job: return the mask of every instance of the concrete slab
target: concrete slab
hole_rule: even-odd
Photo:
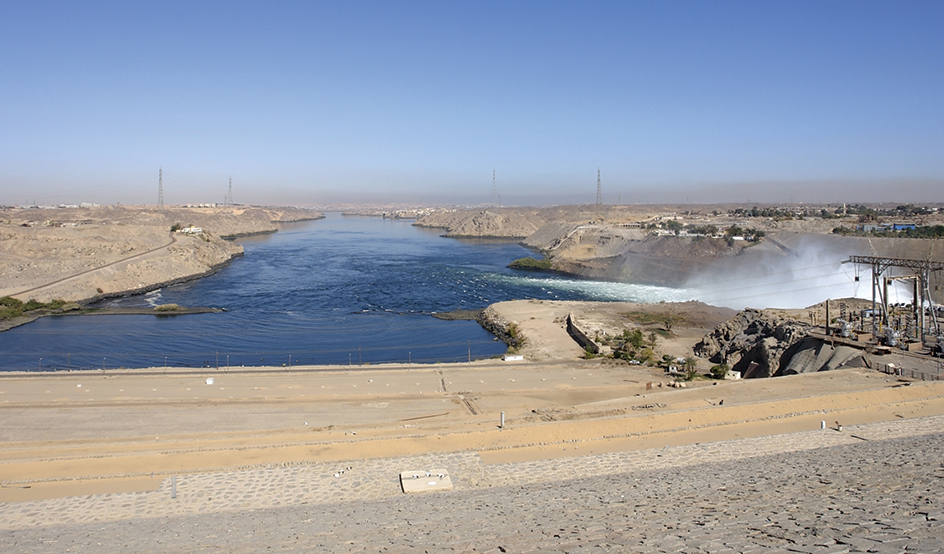
[[[442,469],[435,470],[407,471],[400,473],[400,481],[403,492],[407,494],[448,490],[452,490],[453,486],[451,479],[447,471]]]

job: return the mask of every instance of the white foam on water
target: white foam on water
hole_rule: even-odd
[[[146,293],[144,297],[145,301],[150,307],[154,307],[158,306],[163,297],[161,293],[161,288],[153,291]]]
[[[696,293],[693,289],[664,287],[660,286],[560,278],[518,276],[520,275],[492,274],[495,281],[521,287],[535,288],[534,298],[553,298],[560,294],[583,296],[591,300],[651,303],[663,301],[672,302],[681,302],[697,299]]]

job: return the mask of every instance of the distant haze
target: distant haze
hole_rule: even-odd
[[[492,170],[503,205],[594,203],[597,169],[601,170],[604,203],[944,202],[944,2],[819,2],[487,2],[267,3],[232,2],[88,3],[5,2],[0,13],[0,204],[157,203],[158,170],[164,168],[164,203],[223,202],[232,177],[235,202],[316,205],[345,202],[487,203],[492,200]]]

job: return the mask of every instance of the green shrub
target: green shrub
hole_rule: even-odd
[[[63,300],[59,299],[54,300],[47,304],[34,299],[29,299],[26,303],[11,297],[8,296],[0,298],[0,320],[15,318],[20,316],[27,312],[46,308],[58,309],[67,303]]]
[[[0,306],[0,320],[12,319],[18,317],[22,315],[22,309],[18,308],[13,308],[5,306]]]
[[[648,362],[653,359],[655,355],[652,349],[647,347],[642,349],[638,354],[636,358],[641,362]]]
[[[709,369],[710,373],[714,378],[719,379],[724,379],[729,371],[729,367],[725,364],[716,364]]]
[[[623,335],[624,340],[631,345],[635,349],[641,349],[644,345],[644,337],[643,332],[639,329],[635,329],[631,331],[627,330],[624,330]]]
[[[0,299],[0,306],[17,309],[22,309],[23,302],[17,299],[13,298],[9,296],[5,296]]]
[[[514,269],[538,271],[543,271],[550,270],[552,265],[550,258],[545,258],[541,260],[538,260],[532,257],[525,257],[512,261],[508,267]]]
[[[156,306],[154,308],[154,312],[167,312],[180,310],[181,308],[180,306],[174,303],[165,304]]]

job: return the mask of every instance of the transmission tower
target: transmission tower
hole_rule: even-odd
[[[599,168],[598,170],[597,183],[596,202],[597,206],[602,204],[602,197],[601,178],[601,174]]]
[[[492,205],[497,205],[498,201],[498,196],[496,182],[496,172],[493,168],[493,180],[491,197],[491,201]]]
[[[163,209],[164,205],[163,196],[162,171],[162,167],[159,170],[159,196],[158,200],[159,208]]]
[[[233,196],[232,183],[232,179],[230,176],[229,180],[229,184],[228,193],[227,197],[229,205],[233,205]]]

